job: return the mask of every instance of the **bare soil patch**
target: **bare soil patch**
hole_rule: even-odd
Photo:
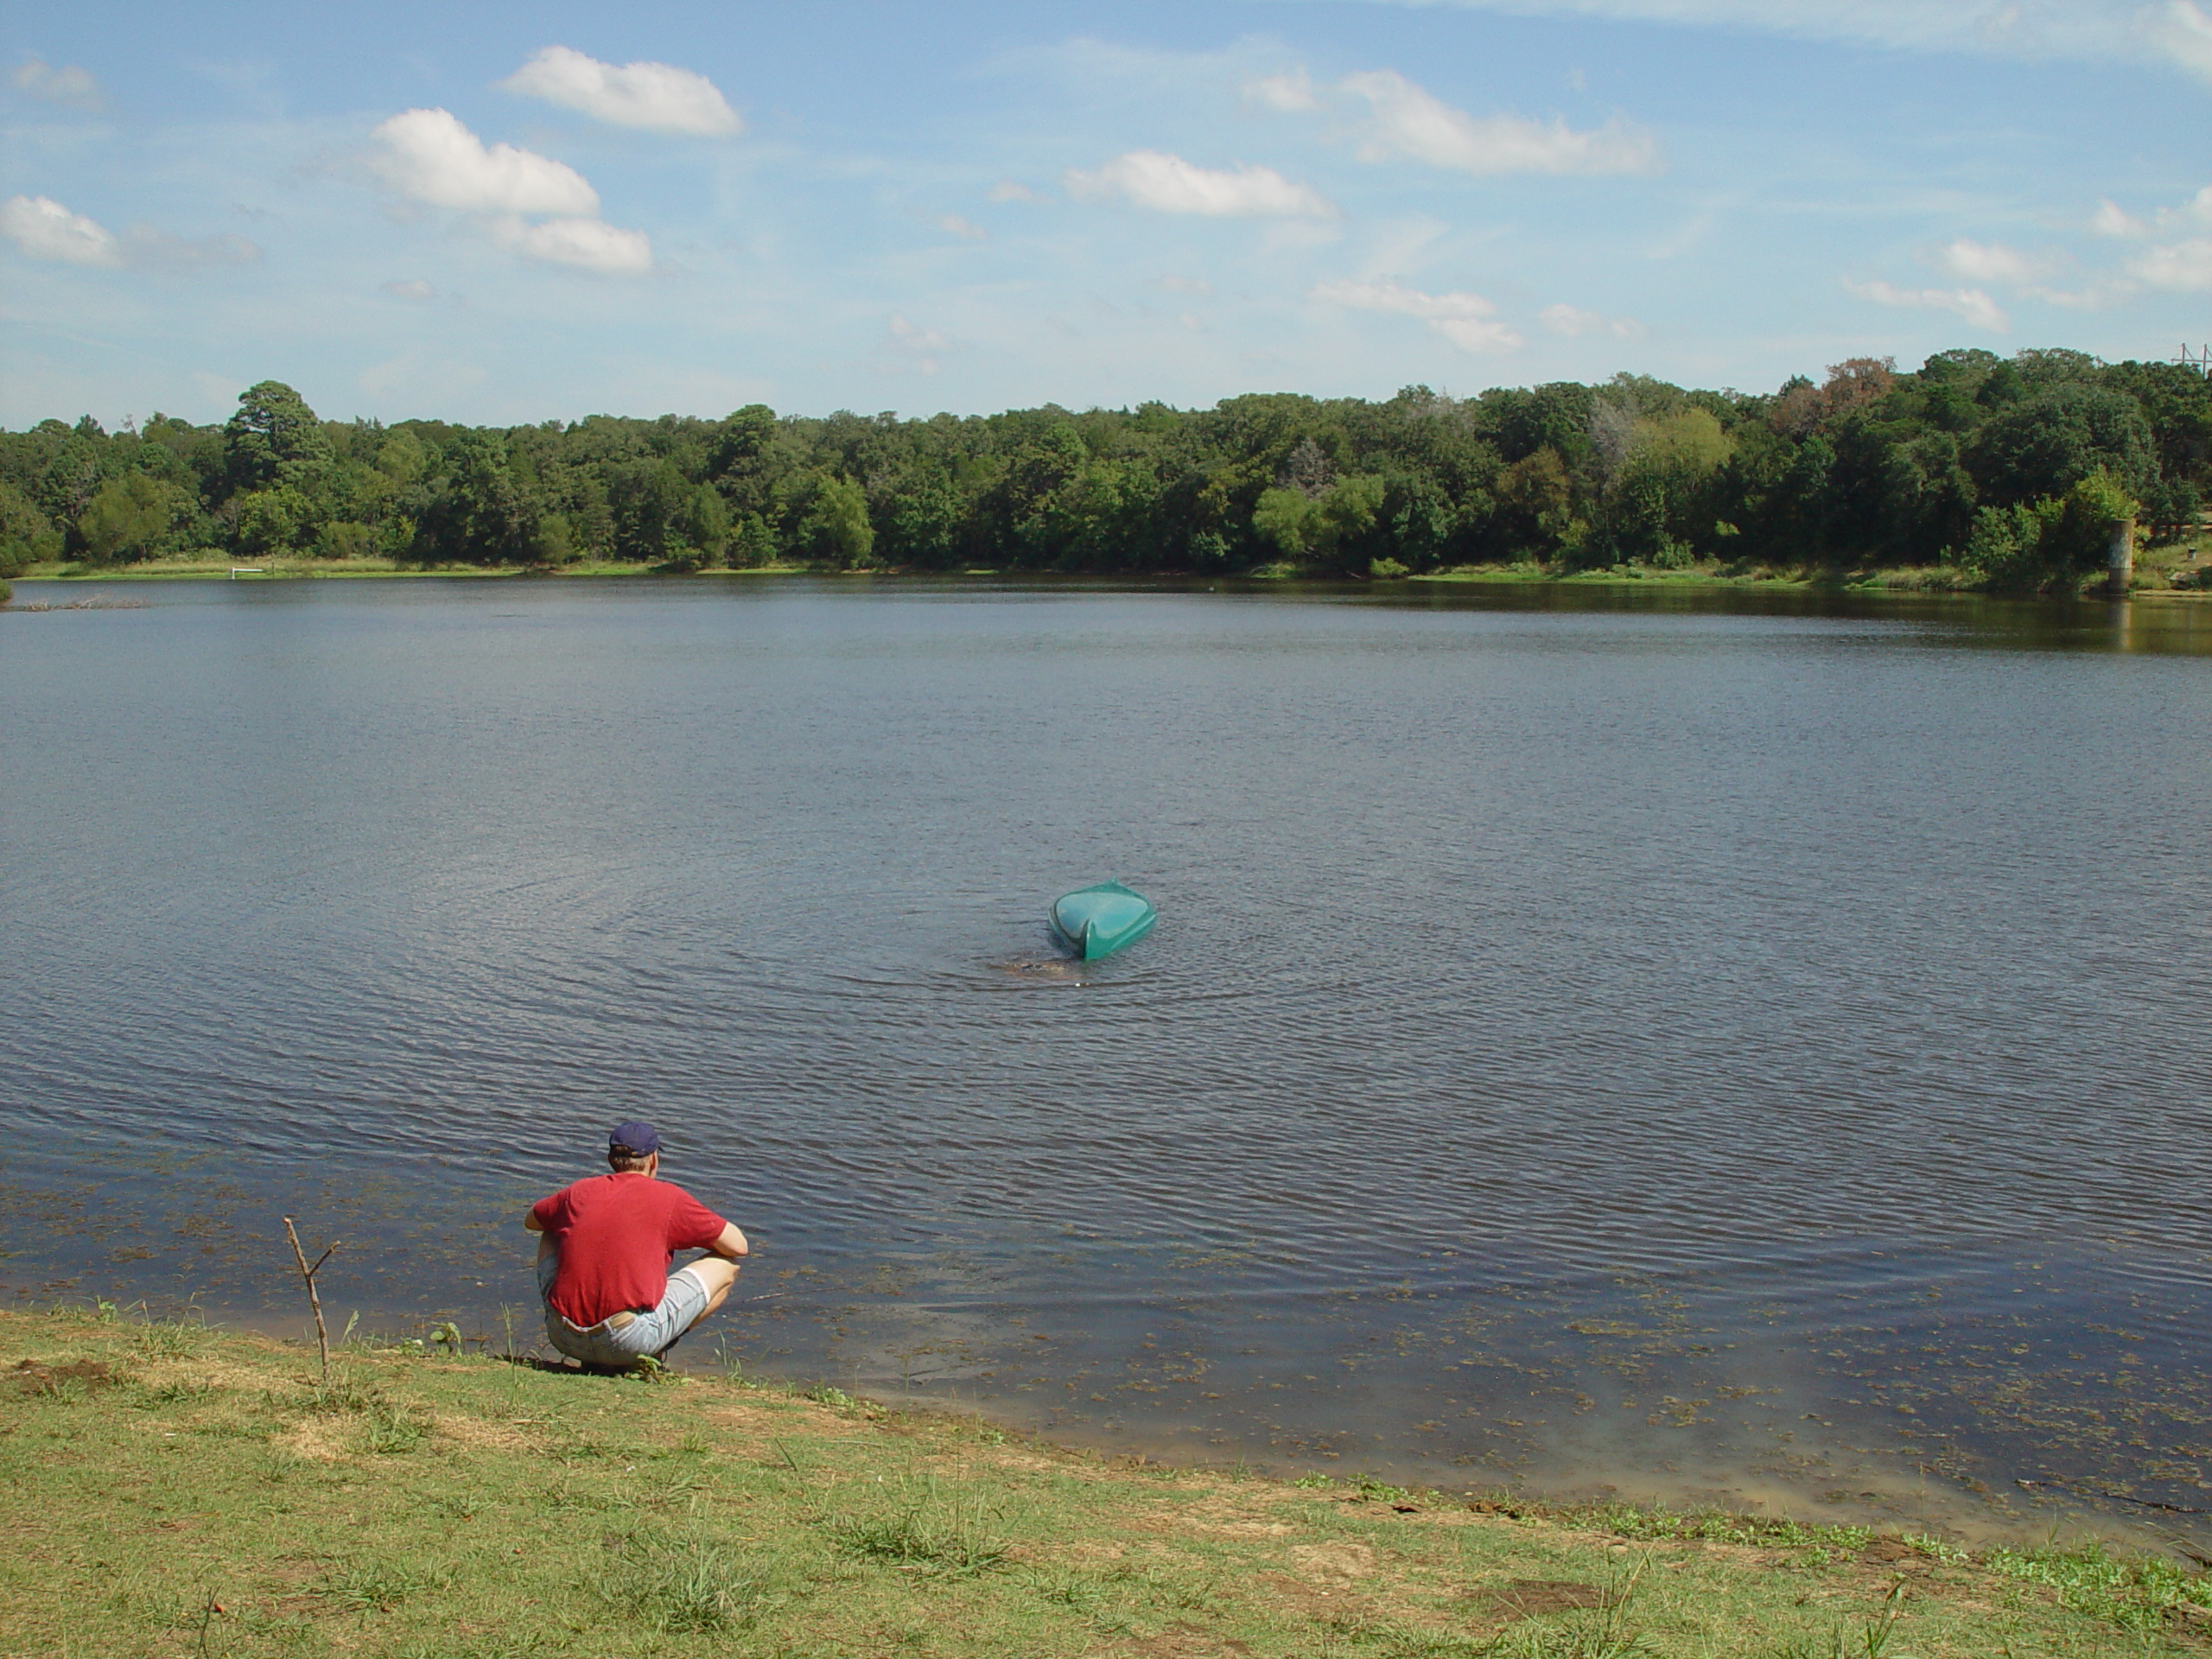
[[[1515,1580],[1503,1587],[1487,1591],[1485,1598],[1494,1610],[1515,1620],[1585,1609],[1601,1609],[1608,1605],[1610,1598],[1605,1587],[1584,1582],[1560,1580]]]
[[[91,1389],[111,1386],[123,1380],[119,1370],[104,1361],[83,1360],[52,1364],[24,1358],[19,1362],[10,1375],[19,1393],[30,1395],[60,1394],[71,1383]]]

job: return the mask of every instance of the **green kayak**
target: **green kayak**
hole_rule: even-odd
[[[1062,895],[1052,906],[1051,919],[1054,931],[1081,959],[1097,960],[1140,939],[1152,929],[1157,916],[1152,905],[1141,896],[1112,880]]]

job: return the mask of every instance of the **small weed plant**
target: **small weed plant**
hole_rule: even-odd
[[[675,1541],[651,1534],[610,1541],[612,1560],[601,1586],[604,1597],[663,1630],[680,1633],[713,1633],[744,1628],[757,1620],[766,1600],[766,1575],[741,1563],[735,1552],[724,1543],[701,1540]]]
[[[1558,1618],[1523,1620],[1481,1651],[1497,1659],[1646,1659],[1656,1653],[1641,1630],[1630,1622],[1630,1611],[1650,1558],[1648,1554],[1606,1593],[1604,1606]]]
[[[1876,1615],[1853,1632],[1839,1624],[1826,1641],[1796,1643],[1781,1650],[1777,1659],[1886,1659],[1906,1586],[1902,1577],[1894,1583]]]
[[[1678,1512],[1662,1509],[1642,1510],[1625,1505],[1607,1505],[1587,1513],[1590,1520],[1620,1536],[1637,1540],[1692,1540],[1761,1548],[1811,1549],[1851,1554],[1864,1550],[1875,1536],[1872,1529],[1864,1526],[1818,1524],[1708,1511]]]
[[[310,1385],[305,1400],[308,1411],[317,1415],[359,1417],[361,1439],[366,1451],[381,1455],[413,1452],[427,1436],[429,1424],[412,1409],[392,1401],[379,1389],[364,1388],[345,1373],[335,1373],[329,1382]]]
[[[137,1330],[133,1345],[140,1357],[150,1361],[193,1357],[199,1351],[205,1334],[205,1327],[197,1319],[181,1318],[168,1320],[149,1320]]]
[[[1358,1497],[1364,1501],[1395,1503],[1410,1503],[1415,1501],[1416,1494],[1409,1489],[1363,1476],[1354,1484],[1354,1491]]]
[[[844,1516],[829,1522],[826,1529],[833,1543],[848,1554],[949,1579],[974,1577],[1005,1565],[1007,1545],[986,1529],[981,1503],[957,1486],[946,1496],[933,1475],[918,1492],[898,1507],[870,1515]]]
[[[371,1560],[345,1563],[333,1568],[325,1575],[321,1592],[337,1605],[354,1612],[383,1612],[397,1607],[423,1591],[438,1587],[447,1576],[397,1560]]]

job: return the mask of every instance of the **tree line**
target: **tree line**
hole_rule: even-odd
[[[1964,578],[2019,590],[2061,586],[2101,563],[2110,524],[2133,516],[2155,537],[2195,528],[2212,467],[2212,381],[2191,366],[2045,350],[1948,350],[1904,372],[1889,359],[1854,359],[1765,393],[1688,390],[1643,376],[1494,390],[1462,400],[1414,385],[1384,401],[1256,393],[1202,410],[1026,410],[985,416],[786,416],[752,404],[722,419],[598,417],[506,428],[321,419],[289,385],[257,384],[220,426],[159,416],[111,434],[91,417],[0,433],[0,578],[46,561],[113,568],[207,550],[238,559],[384,557],[406,564],[538,567],[619,563],[679,570],[791,563],[836,569],[1396,576],[1471,565],[1525,564],[1562,574],[1615,566],[1960,567]]]

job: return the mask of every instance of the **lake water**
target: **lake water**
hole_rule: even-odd
[[[1562,1495],[1593,1492],[2024,1531],[2079,1510],[2202,1535],[2212,1495],[2212,606],[2024,607],[1678,591],[1153,589],[805,581],[112,584],[123,607],[0,615],[0,1280],[16,1298],[197,1302],[234,1321],[299,1328],[281,1213],[340,1249],[325,1302],[389,1332],[451,1315],[472,1335],[534,1334],[523,1205],[594,1166],[610,1121],[647,1116],[670,1143],[666,1172],[748,1230],[758,1250],[730,1310],[680,1352],[874,1395],[932,1397],[1109,1449]],[[1061,961],[1042,921],[1055,893],[1116,875],[1156,900],[1156,932],[1103,964]]]

